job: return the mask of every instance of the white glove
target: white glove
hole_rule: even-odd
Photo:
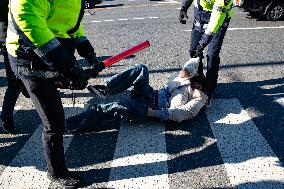
[[[183,68],[187,70],[190,73],[191,77],[198,75],[197,73],[199,64],[200,62],[200,57],[196,57],[198,58],[192,58],[184,64]]]

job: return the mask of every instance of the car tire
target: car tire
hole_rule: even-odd
[[[277,21],[282,19],[284,16],[284,6],[280,5],[276,3],[277,4],[272,4],[267,11],[266,16],[267,20],[273,21]]]

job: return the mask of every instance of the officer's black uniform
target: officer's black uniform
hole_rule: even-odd
[[[3,104],[1,115],[1,119],[3,123],[3,129],[11,133],[15,133],[15,127],[13,119],[13,111],[18,97],[21,91],[20,88],[21,83],[20,81],[15,75],[12,71],[9,63],[7,51],[4,43],[5,41],[3,40],[0,45],[1,45],[2,54],[4,57],[4,62],[8,84],[5,94]],[[3,27],[0,32],[3,32],[2,35],[5,36],[7,31],[6,28],[8,24],[8,6],[9,0],[1,0],[0,3],[0,18],[1,26]]]

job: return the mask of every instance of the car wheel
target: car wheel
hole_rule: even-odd
[[[266,15],[267,19],[273,21],[277,21],[282,19],[284,15],[284,7],[280,5],[277,4],[273,4],[268,10]]]

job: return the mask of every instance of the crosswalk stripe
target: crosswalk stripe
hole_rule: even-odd
[[[163,124],[158,124],[144,123],[140,126],[129,125],[125,122],[123,122],[119,131],[115,153],[111,166],[111,170],[108,184],[108,188],[123,188],[127,187],[136,188],[162,188],[166,189],[169,188],[167,161],[166,147],[165,142],[165,128]]]
[[[215,137],[229,177],[232,185],[245,188],[253,186],[255,188],[279,188],[283,187],[284,173],[284,169],[280,164],[280,162],[255,125],[251,118],[242,107],[240,103],[237,99],[215,99],[213,102],[211,107],[206,112],[209,123]]]
[[[48,188],[50,182],[46,176],[46,166],[45,161],[43,156],[43,152],[41,140],[41,136],[42,126],[40,125],[26,143],[13,160],[0,176],[0,188],[18,189],[25,188]],[[66,110],[65,112],[67,117],[73,113],[81,110],[84,105],[75,105],[75,107],[79,107],[79,110],[75,108],[72,108],[72,111]],[[72,139],[72,136],[65,136],[64,141],[65,152],[66,151]],[[65,108],[74,107],[69,105],[64,105]]]

